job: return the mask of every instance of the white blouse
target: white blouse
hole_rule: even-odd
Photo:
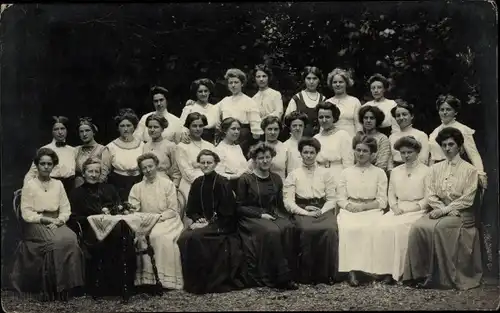
[[[174,115],[169,113],[166,109],[163,113],[163,117],[168,121],[168,127],[163,130],[162,136],[166,139],[176,143],[180,142],[181,135],[184,129],[183,125],[178,117]],[[142,116],[140,120],[134,133],[134,137],[141,141],[146,142],[152,140],[148,133],[148,130],[146,126],[146,121],[149,116],[156,113],[156,111],[145,114]]]
[[[208,103],[205,107],[197,103],[192,104],[194,105],[189,105],[184,107],[182,112],[180,118],[181,125],[184,125],[187,117],[190,113],[197,112],[206,116],[207,120],[207,124],[204,128],[211,129],[215,128],[218,120],[218,106]]]
[[[281,118],[283,114],[283,102],[281,93],[271,88],[267,88],[263,91],[259,90],[252,98],[259,106],[260,115],[262,119],[268,116],[275,116]]]
[[[57,155],[59,159],[59,164],[54,167],[50,175],[52,177],[63,178],[67,178],[75,175],[76,161],[76,150],[73,146],[66,145],[62,147],[57,147],[53,139],[52,142],[42,147],[45,148],[49,148],[54,151]],[[38,172],[36,165],[33,162],[24,179],[24,183],[32,179],[37,178]]]
[[[366,167],[353,166],[343,170],[337,186],[337,190],[338,204],[340,208],[345,209],[350,202],[351,199],[358,200],[376,200],[379,204],[379,209],[384,209],[387,205],[387,177],[384,170],[371,164]]]
[[[429,139],[427,135],[423,132],[417,129],[411,127],[405,130],[401,130],[400,132],[392,133],[389,137],[391,148],[392,157],[389,159],[389,163],[388,168],[390,171],[394,166],[393,162],[403,162],[399,151],[395,150],[394,145],[396,141],[403,137],[408,136],[413,136],[422,146],[421,150],[417,158],[424,164],[428,164],[429,154]]]
[[[131,142],[124,142],[119,137],[108,144],[107,147],[110,153],[110,162],[114,172],[121,175],[126,176],[136,176],[140,175],[140,172],[137,160],[138,157],[143,154],[143,149],[144,143],[138,140],[135,140]]]
[[[143,145],[143,153],[152,152],[157,156],[159,160],[158,170],[158,174],[162,175],[171,179],[177,187],[178,186],[181,178],[181,174],[178,167],[175,156],[176,151],[177,147],[176,144],[166,139],[162,139],[161,141],[157,142],[149,141]]]
[[[214,151],[220,157],[220,161],[215,170],[219,174],[229,179],[233,175],[239,176],[245,172],[248,168],[247,160],[243,154],[242,150],[240,146],[235,144],[230,145],[222,141],[215,147]]]
[[[343,168],[351,167],[354,163],[354,155],[352,147],[352,138],[345,130],[339,129],[334,133],[325,135],[321,132],[313,136],[321,143],[321,148],[320,152],[317,157],[317,163],[321,164],[327,162],[342,164]]]
[[[170,210],[178,214],[181,212],[178,205],[176,188],[173,182],[166,178],[165,177],[157,176],[153,182],[149,182],[145,179],[134,185],[131,189],[129,196],[128,201],[137,211],[146,213],[159,214],[164,214]]]
[[[336,122],[335,127],[342,129],[348,132],[351,137],[355,136],[357,131],[362,131],[362,125],[359,121],[358,116],[359,109],[361,108],[361,104],[358,98],[348,95],[345,98],[339,99],[332,97],[325,101],[335,104],[339,108],[340,112],[340,116],[338,121]]]
[[[199,142],[192,141],[188,144],[182,143],[177,144],[176,159],[183,179],[190,184],[198,177],[204,175],[200,168],[196,168],[192,165],[197,161],[197,157],[201,150],[206,149],[213,151],[215,150],[214,145],[204,140],[200,140]]]
[[[413,167],[409,169],[405,163],[396,167],[391,171],[388,192],[388,196],[389,206],[392,207],[397,204],[399,208],[405,212],[411,210],[413,205],[417,203],[422,210],[426,209],[428,196],[427,189],[427,177],[430,171],[429,167],[421,163],[417,160]]]
[[[391,111],[393,107],[398,106],[394,100],[385,99],[382,101],[374,101],[374,100],[366,102],[363,106],[368,105],[372,106],[377,107],[384,113],[385,117],[380,127],[384,128],[387,127],[392,127],[391,133],[394,133],[400,131],[400,128],[395,119],[392,115]]]
[[[219,126],[223,119],[230,117],[237,119],[243,124],[250,124],[251,133],[255,135],[262,135],[263,133],[261,126],[261,119],[258,105],[253,99],[244,94],[236,96],[228,96],[221,100],[217,105],[219,111],[217,115],[219,119],[218,124]]]
[[[38,178],[30,180],[24,184],[21,193],[21,201],[20,208],[23,219],[28,223],[39,223],[42,216],[42,212],[58,212],[58,218],[66,222],[67,222],[71,213],[71,209],[70,204],[63,186],[62,182],[54,179],[50,179],[47,185],[47,191],[42,183]]]
[[[301,167],[302,165],[302,158],[298,149],[298,141],[292,136],[287,141],[283,142],[287,149],[287,157],[286,155],[287,163],[287,173],[291,173],[294,170]]]

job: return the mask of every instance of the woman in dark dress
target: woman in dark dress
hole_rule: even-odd
[[[281,289],[298,289],[297,284],[292,279],[295,274],[296,258],[293,244],[294,234],[294,228],[284,207],[283,198],[283,183],[279,175],[270,172],[272,158],[277,154],[272,146],[262,142],[252,147],[249,154],[255,165],[252,173],[245,173],[239,178],[237,190],[237,206],[240,217],[239,222],[239,230],[243,245],[243,250],[245,257],[246,285],[250,287],[255,286],[262,286],[275,287]]]
[[[128,282],[128,286],[133,286],[136,262],[133,232],[124,220],[119,222],[105,239],[101,241],[97,240],[95,233],[87,220],[87,216],[103,214],[109,214],[110,210],[121,203],[118,193],[113,185],[100,182],[102,167],[102,161],[98,158],[89,158],[82,164],[82,174],[85,182],[70,194],[70,201],[72,208],[70,226],[75,230],[79,230],[77,223],[81,225],[82,233],[81,245],[86,258],[86,287],[92,294],[97,295],[97,291],[105,291],[107,295],[118,295],[121,291],[124,284]],[[95,285],[98,278],[98,286]],[[99,286],[99,290],[93,288]]]
[[[224,292],[243,287],[241,276],[241,265],[243,261],[239,236],[235,232],[236,228],[235,215],[235,198],[227,179],[217,174],[214,170],[220,160],[216,153],[205,149],[200,152],[197,158],[204,175],[195,179],[189,193],[186,216],[193,222],[187,230],[183,232],[177,242],[180,248],[184,281],[184,289],[189,292],[200,294],[205,293]]]
[[[316,165],[316,157],[322,146],[316,138],[304,138],[299,141],[298,148],[302,157],[303,165],[288,175],[284,185],[284,201],[286,209],[293,215],[293,220],[297,229],[299,246],[298,247],[298,282],[307,284],[326,283],[333,284],[337,273],[338,257],[338,231],[335,213],[336,201],[336,183],[331,171],[325,168]]]

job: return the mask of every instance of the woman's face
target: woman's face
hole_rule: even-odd
[[[39,175],[43,177],[49,177],[54,167],[54,164],[52,158],[49,156],[45,155],[41,157],[38,163],[37,168]]]
[[[122,138],[126,138],[132,135],[135,129],[134,125],[127,119],[123,119],[118,125],[118,128],[120,135]]]
[[[441,147],[444,153],[448,160],[451,160],[459,153],[460,149],[459,147],[453,138],[447,138],[449,139],[445,139],[441,144]]]
[[[310,146],[304,146],[301,152],[301,156],[304,164],[307,165],[311,165],[315,164],[317,155],[316,149],[314,147]]]
[[[305,126],[303,121],[299,119],[295,119],[297,120],[293,120],[290,124],[290,130],[292,135],[295,139],[299,139],[302,137],[304,128]]]
[[[241,127],[239,123],[239,122],[234,121],[229,127],[226,133],[226,138],[228,138],[231,142],[235,142],[239,138],[240,134],[240,129]]]
[[[374,113],[370,111],[368,111],[364,114],[363,119],[363,127],[365,130],[366,131],[370,131],[376,128],[376,119]]]
[[[318,114],[318,120],[319,124],[322,128],[327,130],[332,128],[334,123],[333,115],[331,110],[323,109],[319,109]]]
[[[257,84],[259,88],[266,88],[268,85],[269,78],[267,74],[265,72],[258,70],[255,74],[255,79]]]
[[[418,154],[415,149],[411,147],[408,147],[402,146],[399,151],[403,162],[407,163],[411,163],[415,161],[417,159],[418,155]]]
[[[271,166],[273,157],[272,156],[270,151],[266,151],[264,152],[259,152],[256,157],[254,161],[256,168],[264,172],[269,171]]]
[[[240,93],[242,89],[242,83],[239,78],[235,77],[230,77],[228,80],[228,88],[230,92],[234,95]]]
[[[144,159],[140,164],[140,169],[143,175],[148,179],[150,179],[150,180],[155,178],[157,173],[157,166],[154,160],[152,159]]]
[[[305,78],[305,84],[308,91],[314,92],[316,91],[319,84],[319,77],[312,73],[309,73]]]
[[[215,170],[216,164],[213,156],[209,155],[202,155],[199,162],[201,169],[204,174],[208,174],[212,172],[213,172],[214,168]]]
[[[87,165],[83,173],[84,180],[88,183],[93,184],[98,183],[101,172],[101,164],[95,163]]]
[[[201,137],[203,133],[204,128],[204,124],[202,120],[201,119],[197,119],[197,120],[192,121],[189,127],[190,135],[192,139],[197,140],[201,139]]]
[[[148,126],[148,132],[149,136],[153,139],[157,139],[161,137],[162,135],[163,129],[159,122],[155,120],[150,120],[148,123],[147,128]]]
[[[370,162],[371,160],[371,156],[372,154],[369,147],[365,144],[360,143],[356,145],[354,153],[357,161],[360,165],[364,165]]]
[[[203,103],[207,103],[210,95],[210,92],[207,86],[203,85],[201,85],[198,87],[197,94],[197,98],[199,102]]]
[[[52,131],[52,135],[55,140],[59,142],[65,141],[67,134],[67,129],[65,125],[61,123],[55,123],[53,126]]]
[[[273,142],[277,140],[280,132],[280,128],[278,124],[279,123],[272,123],[268,125],[264,128],[265,139],[267,141]]]
[[[167,107],[167,101],[164,95],[160,93],[153,95],[153,103],[155,108],[157,112],[161,112],[165,110]]]
[[[382,99],[380,98],[384,97],[385,89],[383,83],[379,81],[375,81],[371,83],[370,88],[371,93],[374,99],[377,100]]]
[[[93,130],[91,126],[86,124],[84,124],[79,127],[79,136],[81,140],[84,144],[87,144],[91,142],[94,138],[94,134]]]
[[[341,95],[346,93],[346,83],[344,79],[341,75],[335,75],[332,80],[332,87],[336,95]]]
[[[453,107],[448,104],[449,103],[444,102],[439,108],[439,115],[442,122],[442,123],[447,124],[452,121],[456,117],[457,113]]]
[[[411,125],[413,120],[413,116],[410,112],[410,111],[405,108],[397,107],[395,111],[395,118],[397,122],[401,129],[404,129],[410,125]]]

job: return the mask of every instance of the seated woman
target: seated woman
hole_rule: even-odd
[[[298,282],[303,283],[334,283],[336,277],[338,260],[337,255],[338,244],[337,223],[335,213],[336,201],[335,180],[330,171],[316,165],[316,157],[322,146],[316,138],[304,138],[299,141],[298,148],[302,157],[303,165],[289,174],[284,184],[284,200],[285,208],[293,215],[293,219],[298,232],[299,245],[298,250]]]
[[[383,215],[372,228],[372,244],[373,248],[371,257],[373,264],[372,273],[380,275],[384,282],[389,284],[400,279],[403,273],[410,229],[414,222],[423,216],[427,208],[426,179],[430,169],[418,159],[422,146],[417,139],[411,136],[406,136],[397,140],[394,146],[405,163],[391,170],[388,193],[390,211]]]
[[[363,126],[363,131],[360,133],[369,136],[375,139],[377,144],[377,148],[376,153],[373,153],[371,162],[376,166],[386,171],[387,171],[391,154],[390,142],[387,136],[383,133],[378,130],[378,129],[384,120],[384,114],[382,110],[377,107],[368,105],[363,105],[359,111],[358,116],[360,122]]]
[[[121,203],[118,193],[113,185],[102,183],[100,181],[102,166],[102,161],[98,158],[89,158],[82,164],[82,172],[85,182],[79,187],[73,190],[70,196],[72,212],[69,224],[74,230],[78,230],[76,222],[81,225],[83,239],[81,243],[83,250],[86,255],[86,285],[90,292],[96,294],[94,289],[97,278],[99,282],[99,291],[106,291],[106,295],[119,295],[126,281],[129,286],[133,286],[135,274],[136,258],[134,244],[134,234],[126,222],[120,221],[103,241],[98,241],[95,234],[86,217],[93,215],[109,214],[109,210]],[[129,276],[124,277],[124,265]],[[124,252],[123,239],[127,242]]]
[[[352,286],[358,286],[359,282],[357,272],[362,271],[369,273],[372,271],[372,252],[370,228],[382,214],[387,205],[387,176],[383,170],[371,164],[371,158],[377,151],[377,143],[374,138],[358,133],[353,140],[353,147],[357,163],[353,166],[343,170],[337,188],[338,205],[340,209],[338,216],[339,242],[339,272],[349,272],[348,282]]]
[[[219,161],[218,155],[210,150],[202,150],[196,159],[200,165],[204,175],[195,179],[189,194],[186,214],[194,223],[179,237],[178,242],[181,255],[185,290],[197,294],[228,291],[242,287],[241,274],[241,265],[243,261],[239,237],[236,233],[235,206],[236,202],[228,180],[216,173],[214,169]]]
[[[61,181],[51,178],[50,174],[54,167],[58,165],[59,160],[57,154],[49,148],[41,148],[37,151],[34,161],[37,171],[37,177],[28,181],[23,187],[22,191],[20,208],[23,221],[23,239],[16,253],[14,265],[11,275],[13,287],[19,292],[36,293],[41,294],[43,300],[66,299],[69,291],[76,287],[84,286],[83,255],[74,232],[65,225],[70,216],[71,210],[67,196]]]
[[[473,203],[478,185],[478,169],[462,159],[459,153],[464,144],[464,137],[458,128],[446,127],[439,132],[436,138],[446,157],[446,161],[433,165],[428,176],[428,201],[431,211],[413,224],[409,235],[407,256],[404,270],[403,279],[423,288],[438,287],[465,290],[479,286],[482,276],[482,266],[479,233],[475,227]]]
[[[251,148],[249,155],[256,162],[252,173],[246,173],[241,176],[238,182],[237,195],[237,205],[240,217],[239,224],[239,230],[243,246],[243,250],[246,262],[245,267],[246,285],[250,287],[255,286],[261,286],[276,287],[282,289],[298,289],[296,283],[292,280],[296,259],[293,254],[294,250],[293,246],[294,228],[285,212],[282,189],[284,184],[278,174],[270,172],[272,159],[276,154],[275,150],[267,144],[261,142]]]
[[[183,229],[183,224],[180,217],[175,185],[167,178],[157,175],[157,170],[159,163],[157,156],[152,153],[145,153],[137,158],[137,163],[144,177],[142,181],[134,185],[131,190],[128,201],[137,211],[156,214],[160,214],[160,220],[153,228],[150,234],[151,245],[154,250],[158,274],[160,281],[164,288],[173,289],[183,289],[183,283],[181,263],[179,249],[176,242]],[[150,258],[146,255],[140,256],[135,282],[136,285],[155,285],[156,283]]]

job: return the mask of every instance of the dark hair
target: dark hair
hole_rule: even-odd
[[[67,117],[63,116],[52,116],[52,128],[57,123],[63,124],[66,128],[68,128],[69,120]]]
[[[363,124],[363,119],[364,117],[367,112],[372,112],[375,118],[376,122],[376,127],[379,127],[385,119],[385,115],[382,110],[377,107],[369,105],[365,105],[360,108],[360,109],[358,113],[358,119],[361,124]]]
[[[351,74],[350,72],[340,68],[336,68],[330,72],[327,77],[327,84],[329,88],[333,89],[332,84],[334,76],[338,75],[341,76],[346,84],[346,87],[351,87],[355,84],[354,83],[353,79],[351,78]]]
[[[92,118],[88,117],[83,117],[79,118],[78,130],[82,125],[86,125],[90,127],[92,130],[94,134],[98,132],[98,129],[96,125],[92,122]]]
[[[238,78],[242,84],[243,87],[246,84],[247,80],[246,74],[241,70],[236,68],[231,68],[227,70],[224,76],[224,77],[228,82],[229,78]]]
[[[280,130],[282,129],[282,124],[280,120],[277,116],[270,115],[261,120],[261,129],[264,130],[265,130],[266,127],[272,124],[277,123]]]
[[[386,91],[389,87],[389,83],[388,79],[384,76],[378,73],[376,73],[369,78],[367,82],[368,82],[368,86],[371,86],[372,83],[376,81],[381,82],[383,85],[384,89],[386,89]]]
[[[255,145],[251,146],[248,155],[251,159],[255,160],[258,154],[260,153],[264,153],[268,151],[270,152],[273,159],[276,155],[276,151],[274,147],[264,142],[260,142]]]
[[[208,124],[207,119],[205,115],[198,112],[192,112],[187,115],[184,125],[184,127],[189,128],[192,123],[193,122],[200,119],[202,120],[204,126],[206,126]]]
[[[215,164],[217,164],[220,162],[220,158],[218,154],[212,151],[207,149],[202,149],[204,150],[201,150],[196,159],[199,164],[200,161],[202,156],[212,156],[214,160]]]
[[[316,138],[304,137],[300,139],[298,143],[298,151],[301,152],[305,146],[309,146],[313,147],[316,151],[316,153],[319,153],[321,150],[321,143]]]
[[[444,103],[446,103],[452,107],[456,112],[459,112],[461,108],[461,101],[455,97],[451,95],[447,94],[449,95],[442,95],[438,96],[436,103],[436,107],[438,111]]]
[[[141,155],[137,158],[137,162],[139,169],[141,168],[141,164],[143,161],[148,159],[152,159],[157,166],[159,165],[159,160],[157,156],[153,153],[152,152],[148,152]]]
[[[320,108],[321,109],[326,110],[330,110],[335,123],[339,120],[340,114],[341,114],[339,108],[334,104],[330,102],[320,102],[316,107],[316,113],[318,116]]]
[[[122,108],[124,109],[120,109],[118,115],[114,117],[115,123],[116,121],[117,127],[123,120],[127,120],[133,124],[134,128],[136,128],[138,124],[139,120],[137,116],[133,110],[129,108]]]
[[[235,122],[239,123],[241,128],[241,122],[237,119],[232,117],[228,117],[228,118],[223,119],[220,126],[221,130],[222,134],[223,132],[223,137],[225,137],[230,126]]]
[[[200,86],[204,86],[208,89],[211,94],[215,87],[215,83],[211,80],[207,78],[201,78],[192,82],[191,86],[190,87],[190,94],[192,99],[196,100],[197,98],[197,92]]]
[[[57,166],[59,163],[59,159],[55,151],[51,149],[46,147],[41,147],[43,148],[38,149],[33,160],[34,164],[38,166],[39,164],[40,159],[44,156],[49,156],[52,160],[54,166]]]
[[[159,114],[153,113],[146,118],[146,121],[145,124],[147,128],[149,123],[151,121],[157,121],[163,129],[165,129],[167,128],[169,124],[167,119]]]
[[[364,144],[369,147],[371,153],[376,153],[378,149],[377,141],[373,137],[365,135],[361,132],[358,132],[354,137],[352,141],[352,148],[355,149],[358,144]]]
[[[422,147],[421,143],[412,136],[405,136],[400,138],[396,141],[394,145],[394,149],[398,151],[403,147],[411,148],[415,150],[418,153],[420,153]]]
[[[285,126],[290,129],[291,127],[291,123],[295,120],[299,120],[303,121],[304,125],[306,125],[310,122],[309,121],[307,114],[303,112],[297,110],[295,111],[294,111],[285,116],[284,121]]]
[[[155,86],[151,88],[150,91],[151,100],[153,100],[154,95],[158,94],[162,94],[165,98],[166,99],[167,99],[169,91],[165,88],[160,86]]]
[[[405,109],[409,111],[410,115],[414,116],[414,105],[405,101],[401,99],[395,99],[394,101],[396,102],[396,106],[391,109],[391,111],[390,111],[392,116],[395,117],[397,108],[401,108]]]
[[[307,76],[308,75],[312,73],[313,74],[318,77],[320,81],[323,79],[323,75],[321,70],[318,67],[314,66],[306,66],[302,72],[301,75],[302,81],[304,81]]]
[[[100,164],[102,166],[102,160],[96,157],[91,157],[89,158],[83,162],[82,167],[82,173],[84,173],[86,169],[86,167],[92,164]],[[102,167],[101,168],[102,171]]]
[[[255,77],[258,71],[261,71],[265,73],[268,77],[268,81],[271,81],[273,74],[271,68],[266,65],[267,64],[259,64],[255,66],[252,72],[252,76],[255,80]]]
[[[452,138],[459,147],[462,147],[464,143],[464,137],[460,130],[456,128],[452,127],[444,127],[438,134],[436,138],[436,142],[441,146],[442,142],[448,139]]]

